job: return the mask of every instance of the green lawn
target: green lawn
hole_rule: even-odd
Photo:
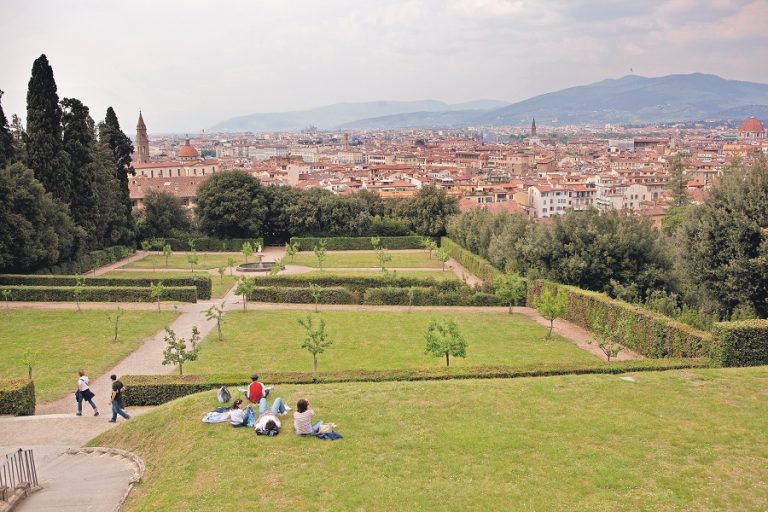
[[[438,280],[458,280],[458,278],[452,271],[430,270],[421,271],[411,270],[397,270],[395,275],[399,277],[418,278],[432,278]],[[301,274],[299,275],[311,277],[320,276],[338,275],[354,277],[359,277],[382,276],[381,270],[375,271],[360,271],[339,269],[332,271],[321,271],[317,270]]]
[[[83,367],[91,378],[103,373],[136,349],[144,339],[160,330],[178,315],[174,312],[138,311],[126,310],[119,322],[119,335],[117,343],[113,343],[113,329],[106,314],[114,314],[114,310],[83,310],[78,313],[73,305],[71,310],[0,310],[0,378],[19,378],[27,376],[27,370],[21,360],[26,347],[31,347],[37,354],[37,362],[32,366],[38,403],[55,400],[74,390],[78,369]]]
[[[380,268],[376,253],[372,251],[328,251],[326,260],[323,265],[324,268]],[[386,264],[386,268],[442,268],[442,263],[434,256],[430,259],[427,251],[388,251],[393,260]],[[315,267],[319,267],[318,261],[313,252],[303,252],[295,255],[292,262],[287,257],[283,263]]]
[[[160,280],[177,277],[192,275],[192,272],[171,272],[159,270],[142,272],[132,271],[125,271],[115,270],[104,275],[107,277],[124,277],[147,278],[154,278]],[[209,276],[212,281],[212,298],[222,298],[230,288],[234,285],[237,280],[237,276],[229,276],[227,269],[227,274],[223,275],[223,279],[217,274],[203,274]]]
[[[416,307],[413,313],[397,312],[355,312],[329,311],[313,316],[325,319],[327,331],[335,343],[319,356],[319,370],[426,368],[444,366],[444,360],[424,354],[424,333],[431,319],[451,318],[455,320],[469,344],[466,358],[452,360],[452,366],[555,364],[575,362],[593,362],[598,365],[600,360],[560,337],[547,341],[541,340],[547,330],[524,316],[501,313],[448,313],[420,312]],[[219,343],[215,334],[209,335],[197,361],[184,364],[188,373],[233,373],[256,370],[283,371],[312,371],[312,356],[300,347],[306,332],[297,320],[306,317],[307,312],[291,311],[232,311],[226,315],[223,332],[225,342]]]
[[[208,511],[234,501],[249,509],[335,511],[468,511],[502,510],[549,511],[739,511],[768,509],[768,407],[768,367],[639,373],[631,383],[610,375],[569,376],[527,379],[280,386],[273,391],[294,406],[297,398],[307,397],[320,419],[337,423],[344,440],[330,441],[296,437],[291,431],[292,417],[289,412],[279,437],[257,437],[251,429],[234,429],[225,424],[205,425],[199,419],[215,405],[215,391],[185,397],[124,423],[91,441],[90,445],[118,447],[138,454],[147,464],[147,473],[129,497],[125,511]]]
[[[192,270],[187,258],[187,253],[181,252],[177,252],[168,257],[168,263],[166,267],[166,257],[161,254],[152,254],[138,260],[125,265],[120,268],[153,269],[161,270],[165,268]],[[228,258],[234,258],[237,265],[246,261],[242,253],[201,253],[197,253],[198,259],[198,264],[193,268],[198,269],[215,269],[222,266],[226,266]],[[247,261],[252,262],[256,261],[253,256]]]

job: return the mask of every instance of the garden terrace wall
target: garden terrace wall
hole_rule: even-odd
[[[492,285],[497,278],[504,274],[489,262],[483,258],[463,248],[447,237],[441,237],[441,248],[448,253],[448,255],[457,261],[471,273],[480,279],[486,285]]]
[[[5,415],[9,414],[18,416],[29,415],[34,415],[35,409],[35,395],[34,382],[26,379],[15,379],[11,380],[0,380],[0,415]]]
[[[147,287],[115,286],[105,286],[89,287],[81,287],[79,299],[82,302],[155,302],[156,298],[151,297],[151,289]],[[9,300],[14,301],[45,302],[76,302],[75,291],[78,287],[70,286],[3,286],[2,289],[11,291]],[[191,285],[184,287],[166,287],[161,300],[166,301],[174,301],[195,303],[197,299],[197,289]]]
[[[316,245],[317,247],[321,240],[326,240],[326,250],[372,250],[371,237],[291,237],[291,243],[299,243],[299,251],[312,251]],[[405,236],[379,237],[382,248],[393,250],[416,249],[423,249],[422,237],[414,235]]]
[[[311,293],[310,288],[286,287],[255,287],[254,292],[247,297],[252,301],[274,303],[300,303],[307,304],[316,302]],[[360,299],[358,294],[342,287],[325,287],[320,290],[320,294],[318,302],[324,304],[359,304]]]
[[[535,304],[541,293],[543,287],[555,288],[558,293],[566,293],[568,298],[565,319],[588,330],[593,322],[598,322],[612,326],[621,321],[627,321],[629,326],[623,340],[623,346],[650,358],[688,358],[709,357],[712,346],[712,335],[639,306],[613,299],[602,293],[584,290],[574,287],[537,280],[529,282],[528,291],[528,304]]]
[[[131,255],[135,252],[134,249],[124,246],[112,246],[100,250],[92,251],[81,256],[77,260],[71,261],[65,261],[36,271],[35,274],[71,274],[84,273],[95,268],[118,261]]]
[[[467,287],[457,290],[443,290],[431,287],[413,287],[414,293],[413,306],[505,306],[504,300],[493,294],[475,291]],[[386,287],[368,289],[365,293],[363,303],[367,305],[399,305],[406,306],[410,305],[409,288]]]
[[[713,329],[713,343],[712,358],[714,363],[723,366],[751,366],[768,364],[768,320],[749,320],[745,321],[716,323]]]
[[[433,287],[445,291],[462,289],[467,287],[459,280],[439,280],[429,277],[408,277],[402,276],[392,277],[393,271],[386,275],[373,273],[369,276],[356,276],[328,273],[324,275],[304,275],[300,274],[288,275],[266,276],[258,280],[259,284],[265,286],[308,287],[310,283],[322,286],[331,286],[344,287],[362,295],[368,288],[393,287],[409,287],[413,286],[424,287]]]
[[[194,286],[197,290],[197,298],[202,300],[211,298],[212,281],[210,275],[186,275],[182,273],[177,277],[159,279],[147,278],[137,278],[128,276],[122,277],[95,277],[64,275],[16,275],[6,274],[0,275],[0,288],[7,285],[34,286],[75,286],[79,277],[86,287],[113,286],[148,287],[152,284],[161,281],[167,287],[185,287]]]
[[[605,363],[585,363],[534,365],[516,367],[501,366],[384,370],[356,370],[312,373],[304,372],[260,373],[260,380],[272,384],[304,384],[327,383],[441,380],[537,377],[564,375],[595,374],[620,374],[628,372],[658,371],[702,367],[707,366],[707,360],[691,359],[651,359]],[[148,375],[128,375],[121,378],[126,387],[124,399],[127,406],[154,406],[185,396],[226,386],[236,395],[236,388],[250,383],[246,375]]]

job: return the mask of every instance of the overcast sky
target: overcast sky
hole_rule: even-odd
[[[0,86],[5,113],[24,115],[26,89],[33,60],[44,52],[53,66],[60,97],[76,97],[90,107],[94,118],[103,118],[106,106],[113,105],[126,132],[133,136],[138,112],[141,107],[150,132],[196,132],[226,118],[251,113],[299,109],[339,102],[433,99],[455,102],[484,98],[517,101],[538,94],[633,73],[648,76],[695,72],[715,73],[726,78],[768,83],[768,0],[641,0],[626,1],[544,0],[118,0],[0,0]]]

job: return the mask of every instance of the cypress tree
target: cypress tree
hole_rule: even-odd
[[[28,167],[33,170],[35,176],[54,197],[68,204],[71,198],[71,182],[68,158],[62,147],[61,110],[52,68],[44,54],[34,61],[27,96],[27,122],[26,145],[27,151],[26,162]]]
[[[131,214],[132,208],[129,194],[128,181],[128,175],[135,175],[135,171],[131,165],[131,158],[134,148],[130,138],[124,134],[120,128],[119,122],[113,108],[108,107],[104,122],[99,124],[99,140],[109,155],[114,175],[119,180],[120,200],[127,215],[126,224],[131,233],[135,233],[135,223]]]
[[[13,137],[8,126],[8,122],[6,117],[2,108],[1,99],[4,92],[0,89],[0,168],[2,168],[9,164],[13,159],[15,151]]]
[[[89,245],[93,246],[95,241],[96,225],[98,218],[98,196],[95,189],[96,167],[94,155],[95,150],[94,123],[89,114],[89,109],[78,100],[73,98],[64,98],[61,103],[63,110],[62,120],[63,124],[63,147],[69,156],[72,182],[72,197],[70,207],[73,220],[86,231]]]

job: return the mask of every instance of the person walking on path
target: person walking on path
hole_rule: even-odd
[[[79,377],[77,383],[77,389],[75,394],[77,402],[77,416],[82,416],[82,405],[83,401],[87,401],[94,411],[94,416],[99,416],[99,411],[92,399],[96,395],[89,389],[89,378],[85,374],[84,370],[80,369],[78,373]]]
[[[112,408],[112,418],[108,421],[115,424],[118,414],[127,420],[131,417],[123,409],[122,393],[125,389],[123,384],[114,373],[110,377],[112,384],[111,402]]]

